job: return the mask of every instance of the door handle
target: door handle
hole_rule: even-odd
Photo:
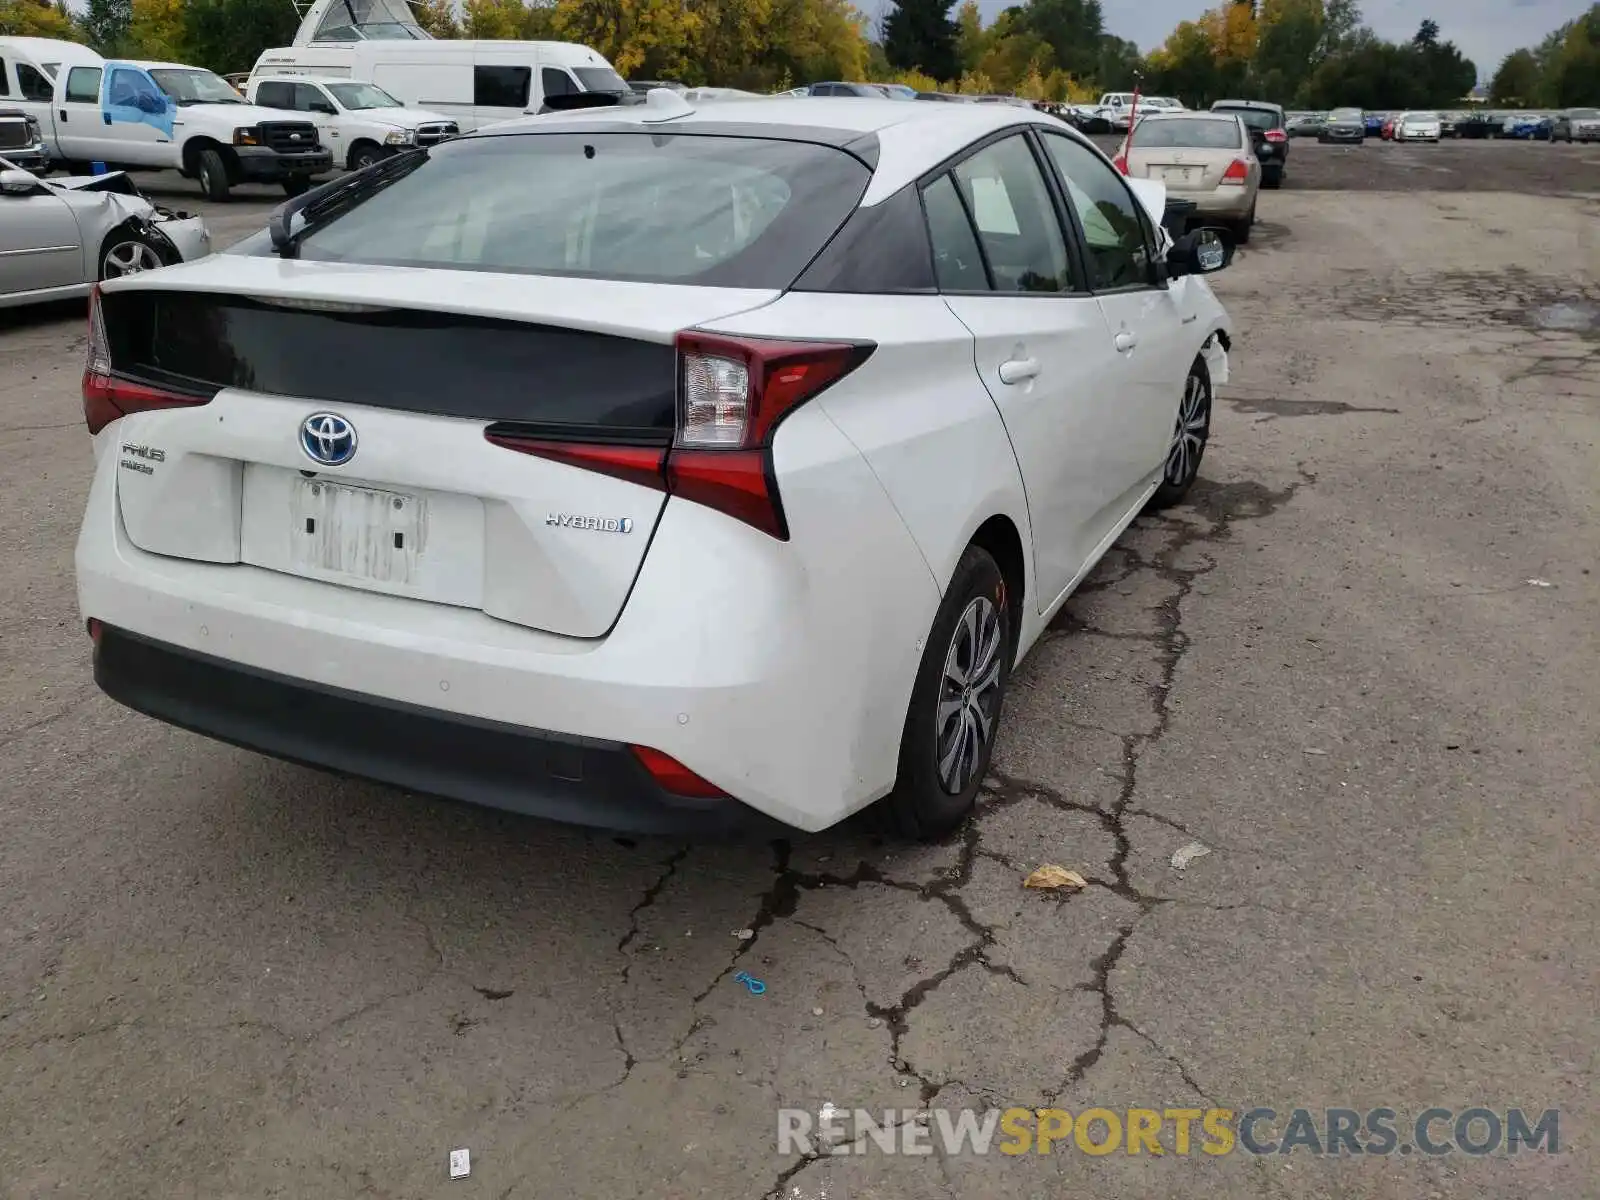
[[[111,112],[102,112],[104,125],[110,126],[113,120]]]
[[[60,120],[65,124],[68,120],[68,111],[62,108],[59,112]]]
[[[1137,345],[1138,339],[1131,331],[1123,330],[1115,334],[1114,344],[1117,351],[1125,353],[1134,349]]]
[[[1001,382],[1009,385],[1021,383],[1035,378],[1040,373],[1040,362],[1032,357],[1028,358],[1006,360],[999,365],[998,374]]]

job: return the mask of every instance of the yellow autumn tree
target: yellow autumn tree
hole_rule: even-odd
[[[465,0],[460,28],[462,36],[469,39],[516,40],[521,37],[525,11],[521,0]]]
[[[703,24],[702,14],[687,0],[559,0],[549,11],[554,36],[591,46],[607,57],[619,73],[625,76],[642,73],[651,77],[682,78],[690,66],[692,45]]]
[[[461,29],[457,20],[455,4],[450,0],[420,0],[412,6],[419,25],[434,37],[442,39],[453,39],[461,36]]]
[[[140,59],[173,62],[186,62],[184,18],[184,0],[133,0],[128,31],[129,55]]]
[[[83,40],[73,23],[63,12],[48,4],[42,4],[35,0],[0,0],[0,35],[36,37],[75,41]]]
[[[1220,64],[1248,62],[1254,58],[1259,36],[1259,30],[1253,4],[1229,2],[1203,14],[1198,23],[1211,46],[1216,59]]]

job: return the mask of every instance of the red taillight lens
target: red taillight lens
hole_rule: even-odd
[[[553,440],[492,425],[485,430],[486,438],[497,445],[610,475],[678,496],[729,515],[783,541],[789,535],[773,473],[770,444],[776,427],[789,412],[859,366],[875,348],[871,344],[797,341],[727,336],[688,331],[678,335],[678,415],[673,448]]]
[[[705,799],[726,798],[727,793],[696,774],[667,754],[649,747],[634,745],[629,749],[661,788],[671,794],[684,797]]]
[[[94,435],[113,421],[133,413],[167,408],[200,406],[209,402],[215,393],[182,392],[121,379],[113,374],[108,341],[104,324],[99,285],[91,291],[85,369],[82,382],[83,411],[89,432]]]
[[[688,331],[678,334],[679,406],[676,444],[667,462],[668,491],[739,519],[783,541],[789,534],[772,469],[771,440],[777,426],[788,413],[863,363],[874,347],[855,343],[805,342],[729,336]]]
[[[1221,183],[1225,185],[1244,185],[1248,178],[1248,166],[1243,159],[1235,159],[1224,172]]]
[[[666,489],[664,470],[667,448],[554,441],[502,431],[491,427],[484,432],[487,440],[502,447],[595,471],[658,490]]]
[[[1264,139],[1269,142],[1274,143],[1282,143],[1287,141],[1287,133],[1279,129],[1271,129],[1264,132]]]

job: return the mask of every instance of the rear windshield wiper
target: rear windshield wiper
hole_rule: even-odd
[[[273,249],[282,257],[291,258],[297,255],[300,240],[315,229],[321,228],[413,171],[430,157],[427,148],[417,148],[397,154],[363,170],[341,177],[290,200],[275,210],[267,223]],[[299,228],[291,231],[292,218],[298,215],[303,219]]]

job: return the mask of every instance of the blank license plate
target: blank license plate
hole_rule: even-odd
[[[378,582],[409,583],[414,579],[425,523],[425,503],[417,497],[401,493],[302,479],[295,484],[292,564],[298,569],[347,575]]]
[[[1198,181],[1199,172],[1198,168],[1180,167],[1169,167],[1164,170],[1163,179],[1165,183],[1185,184]]]

